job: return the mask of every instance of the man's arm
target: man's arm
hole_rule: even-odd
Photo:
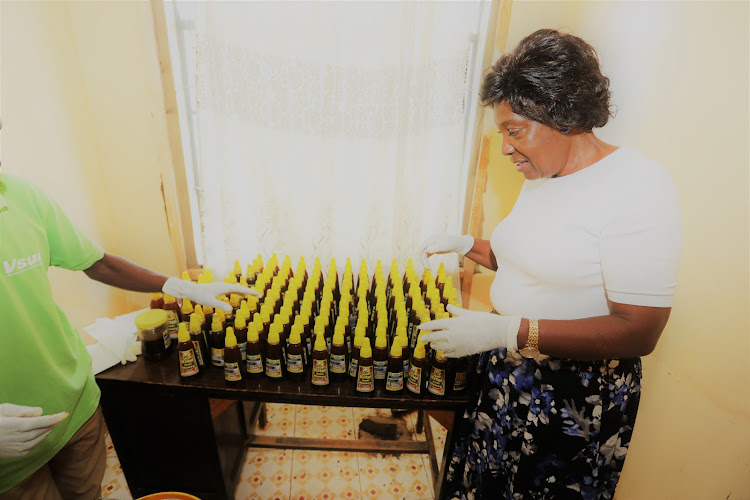
[[[155,272],[116,255],[105,253],[103,258],[84,271],[89,278],[111,286],[138,292],[161,292],[168,277],[160,273]]]

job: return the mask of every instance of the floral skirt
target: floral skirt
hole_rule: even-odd
[[[450,464],[446,488],[447,498],[474,499],[612,499],[623,465],[632,433],[640,398],[641,358],[592,361],[565,360],[541,356],[536,360],[523,358],[517,353],[507,354],[504,348],[479,356],[478,399],[454,428],[458,438]]]

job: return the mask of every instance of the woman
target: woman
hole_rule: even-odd
[[[470,236],[433,236],[422,245],[422,255],[456,251],[497,272],[489,294],[497,315],[451,308],[453,317],[424,324],[422,340],[454,357],[490,352],[479,360],[483,371],[478,399],[454,429],[459,435],[450,465],[447,495],[460,498],[613,498],[631,437],[640,397],[641,357],[652,352],[670,315],[682,234],[678,202],[669,176],[659,165],[635,151],[604,143],[592,131],[606,124],[610,116],[609,80],[602,75],[595,50],[579,37],[542,29],[526,37],[487,72],[481,90],[481,102],[494,108],[495,121],[503,138],[502,153],[509,157],[526,179],[512,212],[495,229],[489,241],[475,240]]]

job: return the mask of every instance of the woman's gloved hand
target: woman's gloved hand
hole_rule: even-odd
[[[42,408],[23,406],[10,403],[1,403],[0,408],[0,458],[16,458],[24,456],[49,435],[58,423],[70,415],[66,412],[50,415],[42,415]]]
[[[521,316],[503,316],[484,312],[472,311],[448,305],[447,310],[454,317],[427,322],[418,326],[419,330],[430,331],[421,335],[419,339],[426,343],[429,342],[432,349],[443,351],[447,357],[457,358],[491,350],[497,348],[507,348],[509,352],[518,350],[517,337],[521,321]]]
[[[429,267],[429,263],[428,258],[430,254],[439,253],[446,253],[455,252],[464,255],[470,251],[474,244],[474,238],[469,235],[457,235],[435,234],[424,240],[420,245],[419,252],[421,261],[425,268]]]
[[[233,293],[245,295],[261,296],[261,294],[255,290],[237,284],[215,283],[197,284],[189,281],[176,278],[169,278],[164,284],[162,289],[164,293],[171,295],[177,298],[186,298],[198,304],[221,309],[227,312],[231,311],[231,306],[225,302],[217,299],[218,296]]]

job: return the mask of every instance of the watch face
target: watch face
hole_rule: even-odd
[[[540,353],[538,349],[532,347],[526,346],[520,350],[520,354],[525,358],[533,358],[537,357]]]

